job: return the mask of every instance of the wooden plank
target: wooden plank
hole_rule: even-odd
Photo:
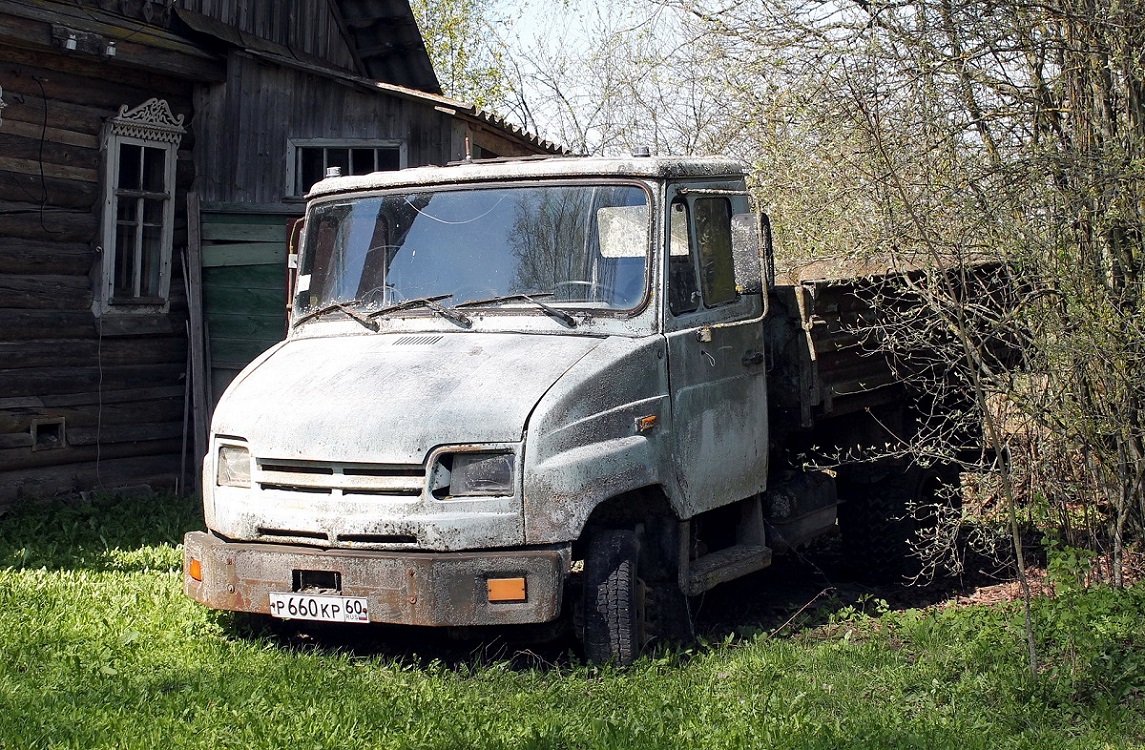
[[[181,385],[181,379],[184,374],[184,362],[176,365],[169,364],[107,367],[89,366],[66,368],[27,368],[15,370],[0,370],[0,392],[12,397],[72,393],[101,389],[107,391],[129,388],[144,383],[152,383],[156,385]]]
[[[184,332],[184,324],[181,318],[171,314],[105,314],[98,319],[97,325],[102,336],[148,336],[180,334]]]
[[[283,291],[279,289],[251,288],[242,288],[231,286],[213,285],[204,289],[204,303],[208,311],[214,312],[235,311],[247,311],[257,314],[269,314],[284,317],[283,304]]]
[[[95,259],[95,254],[89,243],[59,242],[11,238],[5,238],[0,244],[0,273],[40,275],[65,274],[87,275],[91,270]]]
[[[119,458],[138,458],[142,456],[166,454],[175,456],[172,473],[177,474],[179,466],[178,456],[181,449],[181,439],[156,440],[71,446],[56,449],[35,451],[27,449],[16,449],[0,450],[0,486],[11,480],[1,472],[20,471],[80,463],[111,460]]]
[[[49,237],[58,241],[90,241],[95,238],[98,227],[98,219],[92,212],[63,209],[54,206],[23,202],[0,200],[0,237],[43,240]]]
[[[286,261],[287,250],[284,242],[245,242],[207,245],[203,247],[203,267],[269,265],[283,266]]]
[[[30,310],[0,308],[0,328],[6,340],[22,340],[52,338],[57,339],[80,338],[96,335],[95,319],[90,310],[84,311]]]
[[[286,227],[288,217],[281,215],[280,209],[284,208],[286,204],[259,204],[249,203],[233,204],[217,203],[213,202],[210,209],[202,208],[202,219],[204,224],[225,224],[256,225],[278,227]],[[291,213],[301,216],[304,210],[304,205],[294,205]]]
[[[30,432],[20,432],[14,433],[0,434],[0,450],[23,448],[31,448],[34,443],[33,438]]]
[[[182,398],[167,398],[167,399],[127,402],[122,401],[103,404],[91,404],[63,407],[0,410],[0,433],[11,433],[28,432],[32,422],[48,418],[64,418],[68,433],[74,427],[95,427],[103,425],[120,425],[150,423],[182,423]]]
[[[260,217],[269,221],[272,217],[277,222],[283,222],[289,218],[300,218],[304,215],[305,205],[301,199],[293,199],[292,202],[268,203],[234,202],[202,202],[201,207],[204,221],[216,221],[224,223],[232,218],[219,214],[241,214]]]
[[[286,242],[286,222],[280,219],[278,223],[273,224],[251,223],[228,223],[204,222],[201,228],[203,241],[242,241],[265,242]]]
[[[276,290],[280,295],[280,302],[285,299],[286,268],[285,263],[279,267],[267,265],[235,267],[215,267],[203,269],[203,279],[205,287],[227,287],[237,289],[246,288]]]
[[[16,120],[6,117],[4,122],[3,129],[8,134],[39,140],[89,149],[98,149],[100,145],[97,134],[83,132],[52,126]],[[64,124],[58,122],[54,125]]]
[[[6,369],[15,369],[31,367],[67,367],[82,364],[100,363],[105,366],[144,364],[177,363],[185,356],[184,341],[179,337],[165,337],[152,337],[142,341],[131,338],[106,338],[101,341],[94,339],[55,339],[0,341],[0,366]]]
[[[35,165],[65,165],[77,168],[85,168],[94,172],[100,166],[100,153],[97,147],[86,148],[55,142],[37,133],[31,137],[13,134],[9,128],[0,128],[0,154],[4,155],[5,159],[22,160]],[[39,168],[32,170],[11,170],[39,172]]]
[[[39,409],[43,407],[43,402],[38,397],[19,397],[15,398],[0,398],[0,410],[19,409]]]
[[[82,405],[104,405],[116,403],[166,399],[171,398],[183,398],[183,385],[174,385],[143,388],[125,388],[114,390],[91,391],[66,394],[49,394],[42,396],[40,400],[45,408]]]
[[[23,106],[11,105],[4,110],[5,127],[9,122],[21,122],[30,127],[42,127],[44,123],[66,123],[69,129],[98,138],[101,131],[103,120],[113,112],[79,102],[60,101],[49,97],[45,98],[34,81],[22,77],[17,79],[5,78],[5,96],[7,101],[18,94],[23,100]],[[17,86],[23,89],[18,91]]]
[[[89,168],[29,159],[0,157],[0,171],[37,176],[42,174],[48,177],[94,183],[98,180],[99,174],[97,168]]]
[[[272,346],[278,343],[282,339],[223,339],[215,337],[211,342],[211,349],[212,361],[216,363],[217,367],[225,368],[240,369],[244,367]]]
[[[191,370],[193,450],[192,459],[195,466],[200,465],[209,445],[209,422],[214,406],[210,385],[211,365],[203,303],[201,224],[201,212],[199,194],[191,191],[187,197],[187,235],[188,239],[185,269],[189,317],[189,343],[191,355]],[[192,472],[192,487],[201,490],[199,472]]]
[[[0,168],[0,200],[17,202],[43,199],[45,203],[60,207],[92,211],[99,197],[97,186],[94,182],[29,173],[11,172]]]
[[[46,276],[0,274],[0,305],[9,309],[34,309],[79,310],[90,309],[92,302],[91,280],[86,277],[78,276],[50,275]]]
[[[181,421],[151,424],[102,425],[98,427],[87,427],[67,428],[66,439],[69,445],[76,446],[159,440],[181,438],[183,428]]]
[[[213,341],[217,338],[228,339],[259,339],[269,341],[280,341],[285,335],[285,319],[283,315],[253,315],[244,313],[232,314],[215,313],[208,316]]]

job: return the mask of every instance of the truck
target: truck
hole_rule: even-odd
[[[621,158],[563,156],[465,162],[359,176],[329,175],[308,194],[286,338],[253,361],[226,389],[214,411],[202,477],[205,529],[184,536],[184,592],[209,608],[287,619],[458,628],[568,624],[590,661],[630,663],[649,642],[689,636],[689,598],[768,566],[776,556],[838,531],[861,565],[894,569],[907,552],[902,510],[956,480],[949,468],[885,456],[855,468],[823,468],[806,459],[812,449],[841,456],[886,439],[909,440],[920,416],[896,368],[856,332],[874,305],[860,277],[775,280],[770,220],[751,206],[743,166],[730,159],[638,155]]]

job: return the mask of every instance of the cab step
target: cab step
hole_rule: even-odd
[[[681,587],[686,595],[693,596],[700,594],[719,584],[767,567],[771,564],[772,550],[766,546],[755,544],[737,544],[704,555],[688,562],[686,568],[686,575],[681,575]]]

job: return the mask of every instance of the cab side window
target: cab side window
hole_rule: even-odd
[[[699,198],[694,204],[697,243],[699,248],[699,270],[704,303],[708,308],[732,302],[736,299],[735,276],[731,237],[731,225],[732,215],[730,203],[726,198]]]
[[[668,266],[668,298],[670,311],[674,315],[695,311],[698,307],[700,297],[695,268],[695,261],[690,235],[687,206],[683,200],[677,200],[672,205],[670,211],[669,253]]]
[[[731,238],[732,211],[730,202],[725,197],[702,197],[689,201],[677,199],[670,208],[668,275],[668,293],[669,309],[674,316],[696,311],[702,302],[705,307],[710,308],[732,302],[736,300],[735,275]]]

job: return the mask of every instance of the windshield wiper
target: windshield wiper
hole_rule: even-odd
[[[338,311],[342,312],[369,329],[376,332],[379,328],[377,323],[348,305],[359,303],[355,300],[348,303],[337,302],[328,304],[313,311],[307,313],[297,318],[294,322],[293,328],[304,322],[322,316],[331,312]]]
[[[473,306],[517,300],[525,300],[535,305],[547,314],[560,320],[570,327],[577,327],[577,321],[571,314],[548,305],[536,298],[541,296],[550,297],[553,293],[542,293],[534,294],[516,293],[480,300],[476,300],[459,303],[456,307]]]
[[[439,315],[457,324],[467,328],[473,324],[470,317],[454,309],[439,305],[438,301],[452,297],[452,293],[433,296],[409,299],[380,309],[369,313],[366,317],[373,323],[372,319],[379,316],[398,311],[415,307],[425,307],[431,310],[434,314]]]

